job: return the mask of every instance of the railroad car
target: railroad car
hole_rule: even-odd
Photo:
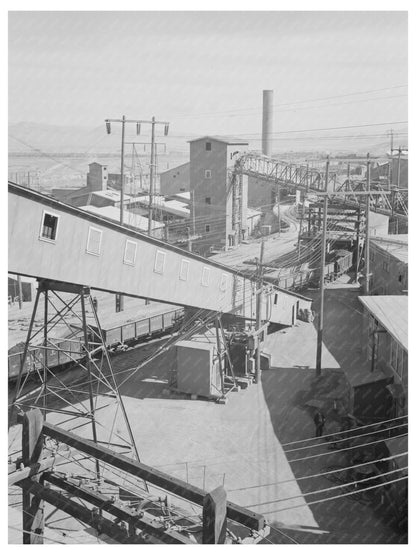
[[[128,344],[138,341],[162,336],[175,330],[182,320],[184,313],[183,308],[155,315],[147,318],[102,330],[104,341],[108,349],[120,344]],[[62,369],[81,361],[85,358],[85,354],[81,337],[73,337],[50,343],[46,349],[42,346],[29,348],[23,370],[23,374],[31,373],[35,374],[43,370],[44,353],[47,353],[48,367]],[[21,349],[12,349],[16,352],[10,353],[8,357],[8,377],[10,381],[16,380],[18,376],[23,357],[24,344],[22,342]],[[91,342],[97,342],[97,329],[91,326],[92,332],[90,336]]]

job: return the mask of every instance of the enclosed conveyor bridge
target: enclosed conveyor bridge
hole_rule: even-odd
[[[99,290],[223,313],[228,313],[254,320],[256,316],[256,297],[258,286],[255,276],[251,279],[226,266],[171,245],[129,228],[63,203],[48,196],[9,182],[9,254],[8,271],[15,274],[70,284],[86,286]],[[263,296],[263,320],[290,325],[296,319],[295,309],[300,300],[296,296],[268,285]]]

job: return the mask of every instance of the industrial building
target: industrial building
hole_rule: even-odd
[[[408,234],[401,235],[381,235],[370,238],[370,287],[369,292],[373,295],[400,295],[407,294],[408,288]]]
[[[247,176],[237,176],[239,183],[231,183],[234,161],[239,154],[247,148],[249,142],[237,138],[217,136],[206,136],[190,141],[190,177],[191,197],[193,201],[191,205],[191,219],[194,227],[193,232],[198,238],[195,243],[197,249],[202,255],[210,252],[213,246],[226,249],[236,245],[247,235]]]
[[[190,189],[190,162],[185,163],[165,171],[160,174],[160,193],[165,196],[171,195],[178,192],[188,192]]]
[[[387,377],[393,378],[389,389],[393,403],[391,410],[391,417],[401,416],[407,413],[408,381],[408,297],[398,295],[384,295],[382,296],[360,296],[359,300],[364,307],[363,322],[362,347],[367,350],[367,356],[373,372],[380,371]]]
[[[114,206],[103,206],[101,207],[93,205],[89,205],[85,206],[81,206],[80,209],[118,223],[120,220],[120,209]],[[136,214],[128,210],[124,210],[124,225],[139,231],[148,233],[148,225],[149,219],[146,217],[139,214]],[[153,222],[152,231],[153,236],[160,239],[164,237],[164,230],[165,224],[162,222]]]

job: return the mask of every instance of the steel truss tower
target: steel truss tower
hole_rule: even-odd
[[[93,299],[89,287],[68,284],[40,279],[38,287],[13,399],[9,409],[9,426],[13,424],[14,412],[21,413],[36,408],[41,409],[45,419],[69,431],[75,431],[98,444],[103,444],[115,451],[140,461],[138,451],[113,369]],[[103,464],[96,460],[95,465],[96,478],[102,480],[106,470]],[[43,324],[36,323],[36,318],[43,298]],[[53,336],[63,325],[67,330],[64,339]],[[61,372],[64,364],[66,372]]]

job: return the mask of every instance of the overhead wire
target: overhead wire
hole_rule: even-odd
[[[261,513],[265,514],[274,513],[291,510],[308,506],[319,503],[335,500],[355,495],[359,494],[388,485],[406,480],[407,481],[409,477],[405,476],[400,478],[384,482],[382,484],[366,487],[368,488],[361,488],[357,491],[347,492],[334,496],[318,500],[311,501],[306,504],[297,505],[273,510],[269,511],[264,511]]]
[[[332,455],[341,452],[350,451],[354,449],[358,449],[362,447],[366,447],[383,442],[385,442],[385,438],[348,447],[333,450],[315,454],[311,455],[305,457],[288,460],[289,463],[299,462],[301,461],[308,460],[324,456]],[[409,435],[405,433],[401,434],[395,436],[395,438],[406,437]]]
[[[360,431],[367,428],[387,424],[391,422],[394,422],[398,420],[406,419],[409,417],[406,415],[385,420],[378,422],[364,425],[353,428],[346,430],[346,434],[353,431]],[[333,433],[324,435],[319,438],[314,437],[298,440],[291,442],[282,444],[282,447],[284,447],[308,441],[315,441],[318,439],[328,438],[336,436],[344,432],[335,432]]]
[[[373,464],[385,462],[408,456],[408,451],[387,457],[372,459],[362,463],[357,463],[346,467],[342,466],[338,468],[324,471],[315,474],[311,474],[290,479],[265,484],[261,484],[228,490],[230,492],[244,491],[252,489],[259,489],[265,487],[279,486],[285,484],[320,477],[326,477],[333,474],[367,466]]]

